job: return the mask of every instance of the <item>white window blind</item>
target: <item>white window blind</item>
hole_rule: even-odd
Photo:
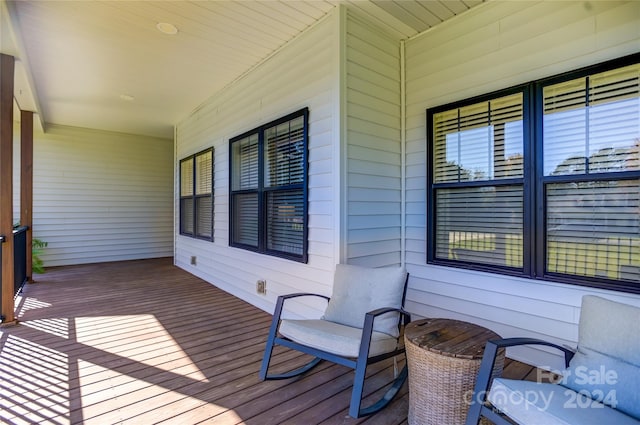
[[[303,193],[304,192],[300,189],[285,191],[273,191],[268,193],[267,210],[267,249],[301,255],[303,248],[303,234],[304,224],[303,215],[304,211],[303,204],[304,200]]]
[[[435,183],[501,179],[523,177],[523,144],[522,111],[523,107],[522,92],[512,95],[435,114],[433,118],[434,126],[434,155]]]
[[[213,233],[213,150],[208,150],[195,156],[195,192],[196,226],[195,230],[198,237],[207,238],[212,238]]]
[[[640,179],[617,181],[592,181],[573,183],[550,184],[547,188],[547,271],[557,273],[609,278],[616,280],[628,280],[640,282],[640,199]]]
[[[212,151],[209,151],[195,156],[195,164],[196,168],[195,173],[195,181],[196,195],[204,195],[212,193],[213,167],[212,156]]]
[[[440,189],[437,194],[437,203],[438,219],[436,223],[436,256],[440,258],[519,268],[523,267],[523,195],[522,186],[496,186],[494,187],[479,187]]]
[[[258,169],[259,163],[258,149],[259,135],[256,133],[233,143],[233,169],[232,190],[258,189],[258,183],[259,173]]]
[[[304,182],[304,121],[302,116],[298,118],[279,125],[268,128],[265,132],[266,148],[265,163],[265,187],[269,187],[284,186],[292,184],[298,184]]]
[[[304,116],[266,129],[265,134],[265,187],[276,189],[268,191],[267,200],[267,249],[301,255],[303,248],[303,236],[304,192],[300,186],[304,181],[305,168],[304,159]],[[300,187],[293,189],[286,189],[293,185]]]
[[[259,218],[258,195],[257,193],[234,194],[233,240],[234,242],[254,247],[258,247]]]
[[[190,235],[194,235],[194,207],[192,197],[187,199],[181,199],[180,204],[180,225],[182,234]]]
[[[194,164],[193,157],[190,157],[180,161],[180,234],[193,235],[194,233],[194,207],[193,203],[194,179]]]
[[[259,182],[259,134],[255,133],[236,141],[232,144],[233,174],[232,186],[234,190],[251,191],[247,193],[235,194],[233,208],[234,213],[233,222],[233,242],[258,248],[259,222],[259,198],[258,194]]]
[[[180,186],[181,189],[180,194],[181,197],[193,195],[193,169],[194,165],[193,162],[193,158],[189,158],[180,162],[180,175],[181,179]]]

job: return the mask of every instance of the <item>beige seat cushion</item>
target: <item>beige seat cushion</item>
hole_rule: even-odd
[[[359,352],[362,329],[352,327],[320,319],[314,320],[282,320],[279,330],[282,335],[296,342],[341,356],[357,358]],[[397,344],[397,339],[384,333],[373,331],[369,357],[393,351]]]
[[[547,383],[540,383],[524,380],[514,380],[498,378],[493,381],[487,400],[498,409],[505,413],[519,424],[526,425],[576,425],[640,425],[639,421],[619,411],[557,384]]]

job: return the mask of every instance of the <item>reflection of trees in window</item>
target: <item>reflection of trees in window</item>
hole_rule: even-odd
[[[524,156],[520,153],[518,153],[507,157],[505,163],[505,171],[506,175],[512,176],[517,175],[522,172],[524,165]]]
[[[473,180],[471,171],[459,166],[456,162],[452,161],[448,161],[441,166],[440,170],[443,175],[450,176],[457,176],[457,181],[468,181]]]
[[[627,148],[615,148],[611,147],[603,148],[594,153],[588,158],[577,156],[573,156],[566,159],[559,164],[551,174],[554,175],[585,174],[585,170],[589,170],[588,174],[595,173],[618,172],[631,170],[639,168],[640,154],[640,146],[637,140],[635,145]]]
[[[559,164],[551,174],[554,175],[581,174],[585,173],[586,166],[586,157],[574,156],[566,159],[560,164]]]

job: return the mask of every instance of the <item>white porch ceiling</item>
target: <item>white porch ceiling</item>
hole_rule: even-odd
[[[16,57],[18,64],[16,72],[16,102],[22,109],[36,111],[43,126],[56,124],[172,138],[174,125],[208,98],[241,76],[327,14],[341,2],[359,9],[400,38],[409,38],[482,2],[481,0],[379,0],[181,1],[64,1],[20,0],[0,4],[1,51]],[[171,23],[179,29],[176,35],[164,35],[155,26],[160,22]]]

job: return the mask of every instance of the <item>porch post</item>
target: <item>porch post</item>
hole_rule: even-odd
[[[20,207],[20,225],[29,227],[26,233],[26,267],[27,281],[32,283],[32,239],[33,235],[32,231],[33,225],[32,221],[33,213],[33,112],[29,111],[21,111],[21,129],[20,133],[21,139],[21,178],[20,182],[21,186]]]
[[[4,323],[14,322],[14,257],[13,234],[13,174],[13,106],[14,84],[14,68],[15,60],[13,56],[0,54],[0,234],[6,238],[2,248],[1,297],[1,305],[0,316],[4,316]]]

